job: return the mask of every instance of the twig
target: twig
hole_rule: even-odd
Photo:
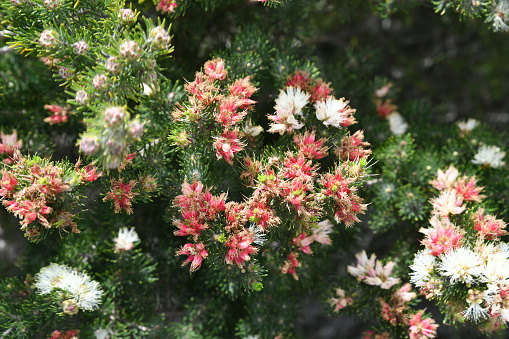
[[[0,49],[0,55],[9,53],[14,51],[14,49],[9,46],[5,46],[1,48]]]

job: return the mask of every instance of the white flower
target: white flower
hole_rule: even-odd
[[[509,4],[508,2],[504,0],[500,0],[496,6],[495,11],[495,13],[493,21],[493,27],[495,31],[505,31],[509,30],[509,26],[504,22],[509,16]]]
[[[456,194],[456,190],[448,190],[441,192],[438,198],[434,198],[430,201],[433,206],[435,213],[442,216],[446,217],[450,214],[460,214],[464,211],[466,207],[462,206],[463,202],[463,196]]]
[[[110,338],[109,333],[110,332],[106,329],[100,328],[95,331],[95,335],[96,339],[108,339]]]
[[[133,247],[133,243],[138,241],[140,240],[134,228],[131,228],[129,231],[126,227],[119,229],[119,233],[118,237],[114,238],[115,246],[114,248],[115,252],[125,251],[129,250]]]
[[[438,270],[445,276],[449,277],[452,283],[461,282],[466,284],[470,284],[476,282],[482,282],[486,281],[484,274],[485,267],[484,266],[480,255],[465,247],[460,247],[443,254],[441,263],[438,266]]]
[[[324,122],[322,123],[326,126],[331,125],[335,127],[340,128],[342,124],[345,120],[354,110],[348,107],[349,101],[344,101],[344,98],[339,99],[339,100],[331,96],[330,96],[325,100],[320,101],[315,104],[316,114],[317,119]]]
[[[39,294],[48,294],[55,288],[59,288],[70,293],[71,297],[75,300],[79,308],[86,310],[93,310],[97,308],[103,292],[100,288],[99,283],[90,279],[86,274],[77,272],[77,271],[65,265],[60,265],[52,262],[49,266],[42,268],[40,272],[36,274],[35,279],[36,280],[35,287],[39,290]]]
[[[40,272],[35,275],[35,287],[39,290],[39,294],[46,294],[50,293],[53,289],[57,287],[62,288],[62,282],[66,276],[72,273],[74,271],[66,265],[60,265],[55,263],[51,263],[50,265],[41,269]]]
[[[386,118],[389,122],[389,126],[390,130],[395,136],[399,136],[405,133],[408,128],[408,124],[407,124],[402,116],[397,112],[393,112],[386,117]]]
[[[496,146],[491,146],[483,145],[479,148],[477,153],[472,161],[472,163],[480,165],[487,165],[493,168],[497,168],[505,165],[504,158],[506,153],[502,152],[500,148]]]
[[[347,271],[353,276],[358,278],[358,280],[364,279],[369,271],[374,269],[375,265],[376,257],[375,253],[370,256],[369,260],[365,251],[364,250],[361,252],[356,254],[357,262],[357,266],[347,266]]]
[[[299,87],[288,87],[285,91],[281,90],[276,102],[275,108],[276,112],[280,111],[292,114],[301,114],[302,109],[306,106],[311,94],[303,92]]]
[[[487,308],[483,308],[480,304],[476,302],[472,302],[468,308],[461,313],[463,313],[465,318],[472,321],[477,322],[483,319],[484,319],[488,318],[489,314]]]
[[[334,225],[329,219],[325,219],[317,224],[317,228],[313,229],[313,239],[318,242],[323,244],[330,245],[332,244],[331,240],[327,234],[331,233]]]
[[[243,131],[246,135],[248,135],[252,137],[256,137],[257,136],[263,131],[263,127],[253,125],[251,119],[248,119],[245,124]]]
[[[509,309],[507,308],[503,308],[499,310],[501,319],[505,322],[509,322]]]
[[[415,286],[420,287],[424,285],[426,281],[430,280],[430,276],[435,267],[436,261],[436,257],[432,255],[427,251],[421,251],[416,254],[414,258],[413,263],[410,268],[413,272],[410,273],[410,280]]]
[[[471,131],[480,124],[478,120],[471,118],[466,121],[461,121],[457,122],[457,125],[461,132],[469,132]]]
[[[81,309],[91,311],[98,308],[103,293],[98,282],[91,280],[89,276],[83,273],[80,273],[75,271],[75,272],[68,274],[65,278],[63,282],[63,289],[70,293],[73,299],[75,299],[78,305]]]

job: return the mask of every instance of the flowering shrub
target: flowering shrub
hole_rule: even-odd
[[[0,253],[0,338],[318,338],[323,332],[316,327],[331,326],[331,337],[396,338],[428,338],[479,334],[503,336],[509,316],[507,305],[507,230],[504,218],[509,212],[506,121],[506,45],[503,41],[509,15],[509,1],[433,0],[428,7],[421,1],[285,1],[173,0],[125,2],[117,0],[0,0]],[[344,316],[354,316],[360,322],[346,322]]]

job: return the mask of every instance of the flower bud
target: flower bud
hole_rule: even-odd
[[[74,52],[78,55],[82,55],[86,53],[84,52],[87,52],[89,48],[87,43],[84,41],[80,41],[73,44],[73,48]]]
[[[135,13],[130,9],[120,9],[119,13],[118,14],[118,18],[121,22],[121,23],[129,25],[135,22],[136,18]]]
[[[58,38],[55,36],[53,31],[51,30],[44,30],[40,35],[39,42],[43,47],[47,49],[51,49],[55,47],[59,44]]]
[[[81,141],[79,146],[81,151],[82,152],[87,155],[91,155],[95,153],[99,149],[99,145],[96,137],[83,137]]]

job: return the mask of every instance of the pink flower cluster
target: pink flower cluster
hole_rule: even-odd
[[[210,111],[222,132],[217,136],[213,137],[213,144],[218,160],[223,158],[232,165],[234,156],[244,149],[245,145],[240,139],[243,133],[239,130],[239,126],[255,102],[250,98],[257,89],[251,84],[249,76],[236,80],[232,83],[225,84],[228,74],[224,61],[218,57],[206,62],[204,66],[204,72],[197,72],[194,81],[186,84],[185,88],[188,93],[188,105],[177,104],[172,115],[175,121],[185,122],[191,124],[190,129],[194,128],[210,115],[205,114]]]
[[[37,239],[42,231],[41,225],[46,229],[54,227],[70,227],[74,233],[79,233],[77,226],[72,220],[73,215],[71,211],[73,208],[72,203],[68,202],[64,205],[57,203],[64,200],[59,198],[61,194],[70,190],[71,186],[83,184],[96,180],[100,175],[95,168],[88,166],[71,174],[65,172],[62,167],[37,157],[31,158],[22,156],[19,152],[15,152],[14,157],[17,161],[8,169],[3,169],[0,184],[0,195],[3,204],[9,212],[20,218],[21,230],[25,231],[26,236],[31,240]]]
[[[337,166],[334,173],[328,173],[321,177],[321,183],[323,186],[321,193],[325,196],[331,198],[335,205],[335,220],[338,222],[342,221],[348,227],[359,221],[358,214],[363,214],[367,208],[367,204],[362,204],[363,200],[356,193],[357,189],[355,185],[361,178],[350,171],[350,162],[344,162]]]
[[[356,254],[357,262],[357,266],[348,266],[347,268],[348,272],[358,280],[370,285],[380,286],[383,289],[389,289],[400,281],[400,279],[391,276],[392,270],[395,264],[394,262],[388,262],[386,265],[382,266],[382,262],[376,259],[376,255],[372,254],[368,260],[365,250]]]
[[[191,261],[190,271],[193,272],[200,268],[202,262],[208,255],[204,244],[198,241],[202,231],[210,227],[207,222],[211,222],[217,218],[221,212],[225,212],[225,205],[226,193],[219,196],[213,196],[208,189],[200,182],[196,181],[191,184],[185,181],[182,186],[182,195],[177,196],[173,202],[173,206],[179,208],[183,220],[175,220],[174,224],[178,229],[174,233],[179,236],[191,236],[195,242],[185,244],[181,249],[177,251],[177,255],[189,255],[188,259],[182,264],[185,265]]]

